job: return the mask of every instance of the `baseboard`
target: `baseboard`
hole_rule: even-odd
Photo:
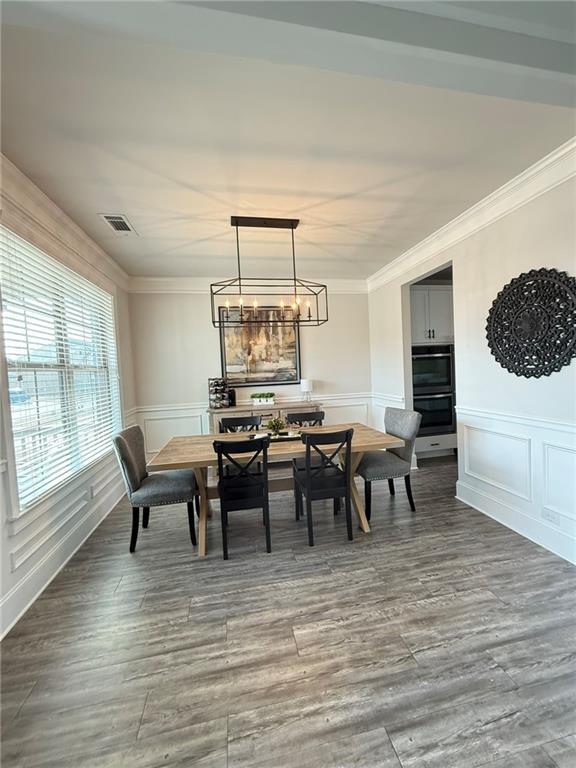
[[[456,498],[493,519],[524,537],[573,564],[576,564],[576,545],[571,537],[539,520],[483,491],[459,480],[457,484]]]

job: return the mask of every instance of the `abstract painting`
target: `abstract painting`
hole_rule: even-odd
[[[291,384],[300,382],[299,325],[279,325],[280,313],[284,311],[284,318],[289,310],[272,307],[262,307],[257,309],[260,323],[263,317],[268,321],[264,324],[250,323],[249,318],[237,326],[221,326],[220,331],[222,374],[232,386],[248,386],[266,384]],[[239,309],[231,308],[228,315],[231,320],[239,319]],[[222,306],[219,310],[221,314],[226,311]]]

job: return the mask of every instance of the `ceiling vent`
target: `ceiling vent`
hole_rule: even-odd
[[[121,214],[99,214],[102,219],[118,234],[128,234],[130,233],[137,234],[135,230],[126,217]]]

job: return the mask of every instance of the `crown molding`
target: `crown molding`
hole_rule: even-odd
[[[133,276],[129,278],[127,291],[131,293],[178,294],[202,294],[208,296],[210,291],[210,284],[223,278],[213,277],[143,277]],[[324,278],[316,281],[326,283],[331,294],[367,294],[368,290],[367,281],[363,279],[328,279]]]
[[[573,177],[576,176],[576,137],[574,137],[537,162],[416,245],[393,260],[368,278],[368,293],[372,292],[446,250],[475,233]]]
[[[129,281],[128,274],[101,248],[27,176],[21,171],[4,155],[0,154],[2,177],[1,191],[3,224],[9,229],[46,252],[60,262],[94,280],[94,272],[98,273],[102,282],[126,289]]]

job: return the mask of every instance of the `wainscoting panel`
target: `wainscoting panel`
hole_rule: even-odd
[[[377,429],[384,430],[384,419],[386,406],[387,407],[405,408],[405,400],[403,396],[395,395],[391,394],[373,393],[372,397],[371,418],[370,424]]]
[[[27,512],[17,517],[9,518],[6,523],[7,547],[9,570],[5,593],[0,603],[0,636],[3,636],[64,566],[69,559],[124,495],[124,487],[115,456],[110,452],[94,465],[55,491]]]
[[[179,415],[157,416],[145,416],[143,421],[146,446],[148,452],[156,452],[173,437],[191,435],[203,434],[202,416],[198,414],[181,414]]]
[[[568,446],[543,443],[544,459],[544,509],[550,513],[549,518],[555,514],[564,516],[576,522],[576,449]]]
[[[548,422],[542,419],[532,419],[513,414],[492,413],[457,407],[458,421],[459,475],[457,486],[458,498],[569,561],[576,563],[576,426],[565,422]]]
[[[531,438],[520,437],[489,429],[462,424],[464,443],[465,474],[486,484],[508,492],[528,501],[532,499],[531,478]]]

